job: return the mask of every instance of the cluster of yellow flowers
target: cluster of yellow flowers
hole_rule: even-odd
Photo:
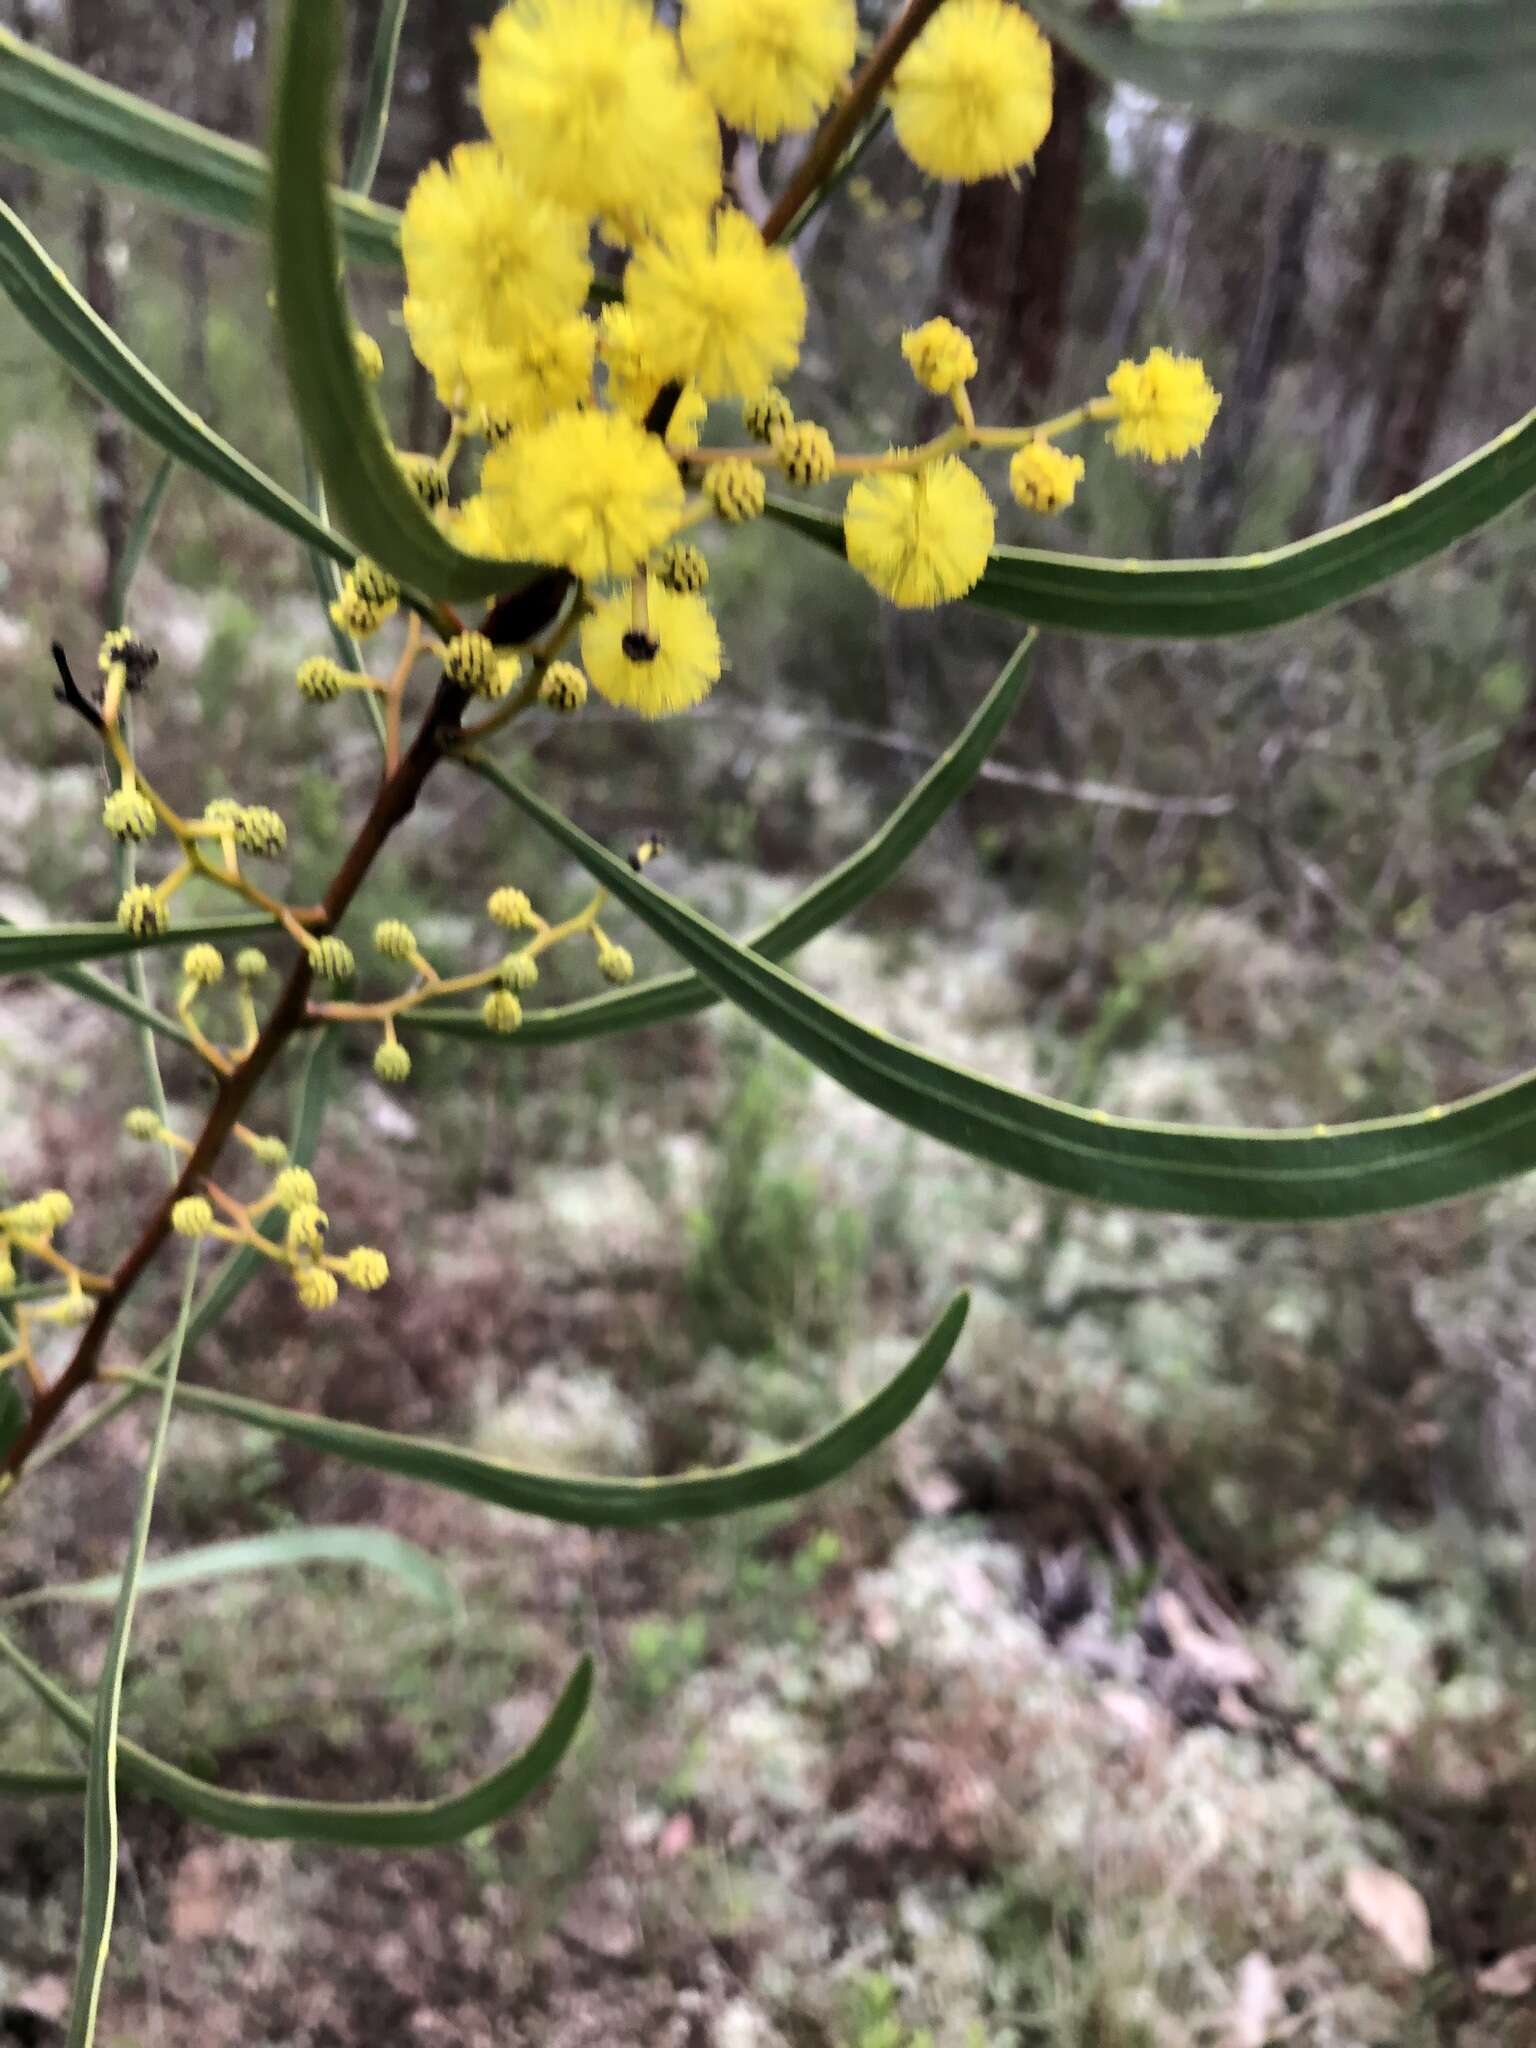
[[[814,124],[845,92],[859,41],[854,0],[683,0],[675,31],[643,0],[511,0],[479,39],[479,101],[489,134],[422,173],[403,212],[404,325],[454,422],[443,454],[400,458],[444,529],[474,552],[563,567],[583,585],[574,623],[587,678],[606,700],[654,718],[696,705],[721,675],[721,641],[704,595],[708,563],[683,534],[710,518],[737,525],[765,510],[767,469],[801,489],[852,476],[844,523],[849,561],[898,605],[930,605],[965,594],[981,576],[996,530],[993,503],[963,453],[1007,446],[1013,497],[1032,511],[1057,512],[1070,503],[1085,466],[1055,439],[1086,419],[1111,421],[1116,449],[1165,462],[1197,448],[1219,403],[1199,364],[1156,350],[1145,364],[1121,364],[1102,397],[1043,427],[978,427],[965,388],[979,366],[970,340],[944,319],[914,329],[903,345],[918,382],[953,402],[955,427],[920,449],[843,456],[819,423],[799,419],[778,384],[798,365],[807,306],[796,263],[728,195],[720,123],[767,141]],[[886,89],[896,137],[914,164],[937,178],[973,180],[1027,167],[1051,126],[1051,46],[1015,0],[945,0],[900,60]],[[364,563],[350,578],[335,615],[350,632],[373,631],[399,594]],[[701,446],[706,413],[719,400],[736,403],[750,440],[745,447]],[[592,313],[594,239],[625,256],[621,293]],[[475,488],[460,505],[447,502],[446,475],[462,447],[482,443]],[[300,670],[300,688],[318,700],[358,683],[319,660]],[[469,686],[485,697],[507,694],[518,667],[501,661]]]
[[[100,1276],[91,1274],[63,1254],[54,1243],[55,1236],[72,1218],[75,1206],[67,1192],[54,1188],[0,1209],[0,1297],[8,1295],[20,1285],[16,1260],[23,1257],[42,1269],[64,1290],[43,1302],[27,1301],[14,1305],[14,1320],[6,1325],[13,1339],[9,1346],[0,1345],[0,1373],[19,1368],[27,1373],[36,1388],[42,1383],[32,1344],[32,1328],[40,1323],[70,1327],[87,1321],[92,1313],[92,1296],[106,1284]]]

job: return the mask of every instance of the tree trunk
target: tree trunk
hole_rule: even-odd
[[[1495,207],[1509,174],[1504,163],[1476,162],[1458,165],[1448,176],[1435,228],[1420,264],[1418,288],[1405,317],[1396,356],[1382,385],[1376,472],[1377,495],[1388,500],[1410,489],[1427,474],[1434,439],[1480,290]]]

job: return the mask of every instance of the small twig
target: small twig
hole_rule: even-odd
[[[93,731],[105,734],[106,725],[99,711],[85,698],[75,681],[64,648],[57,640],[51,643],[51,652],[60,677],[60,686],[54,691],[55,699],[69,708],[84,720]]]

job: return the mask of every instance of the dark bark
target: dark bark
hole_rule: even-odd
[[[1421,259],[1417,287],[1405,314],[1395,358],[1382,384],[1374,494],[1387,500],[1411,488],[1428,473],[1434,439],[1480,292],[1494,211],[1509,173],[1505,163],[1471,161],[1450,171],[1435,225]]]

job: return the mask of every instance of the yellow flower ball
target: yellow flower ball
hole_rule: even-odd
[[[652,355],[649,338],[629,307],[619,302],[609,302],[600,312],[597,329],[597,350],[606,372],[606,395],[611,406],[638,421],[643,421],[665,380]]]
[[[742,415],[745,429],[755,440],[770,444],[777,435],[789,429],[794,423],[793,409],[786,395],[775,386],[769,385],[743,402]]]
[[[597,950],[597,964],[600,974],[611,983],[617,986],[624,986],[634,979],[634,960],[627,948],[610,942],[600,945]]]
[[[645,637],[633,633],[631,599],[625,591],[600,601],[581,627],[581,648],[584,665],[594,688],[609,702],[652,720],[680,712],[704,700],[720,676],[722,659],[716,621],[702,598],[652,583],[649,595],[650,631]]]
[[[902,353],[919,384],[937,395],[949,395],[977,374],[978,360],[970,337],[954,323],[943,317],[935,317],[915,329],[906,331],[902,338]]]
[[[187,981],[198,987],[208,987],[218,982],[223,976],[224,962],[216,947],[206,943],[199,943],[187,949],[182,958],[182,972]]]
[[[499,434],[541,424],[554,414],[578,406],[591,398],[597,330],[585,317],[573,317],[554,324],[530,325],[527,332],[511,343],[500,336],[463,347],[458,357],[468,404],[485,422],[494,422]],[[407,301],[405,309],[407,324],[413,335],[426,324]]]
[[[522,1022],[522,1007],[516,996],[506,989],[496,989],[487,995],[482,1006],[482,1018],[488,1028],[499,1034],[507,1034],[516,1030]]]
[[[1048,441],[1037,439],[1024,443],[1012,457],[1009,470],[1010,489],[1016,501],[1028,509],[1043,513],[1056,513],[1071,505],[1086,469],[1082,457],[1065,452]]]
[[[709,581],[708,561],[697,547],[687,541],[674,541],[657,553],[651,563],[652,576],[671,590],[690,592],[702,590]]]
[[[487,902],[488,913],[494,922],[506,929],[513,930],[533,927],[536,922],[530,898],[526,892],[514,886],[506,885],[493,890]]]
[[[201,1238],[212,1230],[215,1220],[212,1205],[205,1196],[190,1196],[178,1200],[172,1209],[171,1220],[173,1229],[177,1234],[192,1238]]]
[[[117,908],[117,923],[134,937],[147,938],[164,932],[168,924],[168,912],[151,885],[137,884],[124,891]]]
[[[374,949],[385,958],[400,962],[408,961],[417,950],[417,940],[414,931],[403,919],[391,918],[377,922],[371,935]]]
[[[587,581],[628,575],[676,530],[683,514],[684,492],[678,472],[659,440],[622,415],[592,411],[565,413],[487,453],[479,499],[490,528],[505,551],[565,566]]]
[[[685,0],[680,37],[689,68],[729,124],[767,140],[812,125],[831,103],[856,54],[857,20],[853,0]]]
[[[381,1043],[376,1049],[373,1060],[373,1070],[379,1081],[387,1085],[399,1085],[406,1081],[411,1074],[412,1062],[408,1050],[397,1040],[388,1040]]]
[[[537,332],[580,313],[591,279],[584,220],[537,193],[493,143],[460,144],[445,164],[430,164],[411,190],[401,221],[401,244],[407,279],[407,322],[414,348],[448,399],[460,379],[464,349],[487,344],[514,348]]]
[[[844,513],[845,546],[850,563],[882,594],[904,608],[926,608],[960,597],[974,587],[985,568],[995,529],[994,509],[982,483],[964,463],[951,455],[912,474],[885,471],[859,480],[850,491]]]
[[[480,40],[480,102],[486,124],[510,166],[532,186],[582,217],[604,215],[618,228],[655,224],[681,212],[702,213],[719,197],[721,172],[718,125],[704,95],[683,71],[675,38],[657,24],[643,0],[523,0],[503,8]]]
[[[703,482],[704,491],[717,514],[728,523],[742,523],[759,517],[764,509],[766,497],[765,478],[757,464],[744,458],[733,458],[713,464],[706,470]]]
[[[276,1205],[287,1212],[318,1201],[317,1184],[313,1175],[306,1167],[290,1166],[278,1174],[272,1188],[272,1199]]]
[[[290,1253],[302,1250],[318,1255],[323,1251],[329,1220],[327,1213],[315,1203],[304,1203],[290,1210],[285,1241]]]
[[[476,630],[457,634],[445,643],[442,650],[443,670],[448,680],[475,696],[493,699],[505,694],[497,649],[485,635]]]
[[[296,685],[301,695],[309,702],[320,703],[334,701],[346,686],[346,671],[331,657],[318,656],[309,658],[299,664],[295,677]]]
[[[153,806],[140,790],[119,788],[108,793],[103,803],[102,822],[111,836],[120,841],[142,842],[154,835],[157,821]]]
[[[371,1247],[358,1246],[347,1255],[344,1268],[344,1277],[350,1285],[362,1291],[375,1291],[383,1287],[389,1279],[389,1268],[385,1254]]]
[[[1052,114],[1052,65],[1050,45],[1031,18],[1008,0],[946,0],[897,67],[890,94],[899,145],[917,166],[934,177],[968,182],[1008,173],[1031,163],[1050,126]]]
[[[1157,464],[1180,459],[1202,446],[1221,403],[1200,361],[1157,346],[1141,364],[1123,360],[1108,380],[1108,392],[1118,408],[1118,420],[1111,436],[1116,453],[1141,456]]]
[[[798,420],[775,436],[772,444],[781,469],[789,481],[804,488],[827,482],[834,475],[835,449],[829,433],[817,423]]]
[[[741,212],[727,208],[711,221],[699,213],[670,222],[662,237],[638,247],[625,274],[625,298],[661,377],[696,381],[705,397],[750,396],[797,362],[806,319],[806,301],[799,275],[788,252],[768,247],[754,222]]]
[[[562,715],[574,714],[585,704],[588,694],[587,680],[581,669],[571,662],[558,660],[550,663],[539,680],[538,701],[552,711]]]

